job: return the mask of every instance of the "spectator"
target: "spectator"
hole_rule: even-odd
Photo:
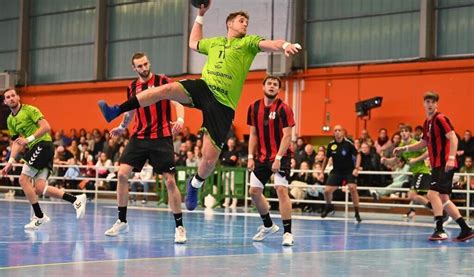
[[[304,152],[302,160],[299,164],[297,162],[296,166],[300,168],[301,162],[306,161],[311,169],[315,161],[316,153],[312,144],[307,144],[304,149]]]
[[[198,161],[193,151],[187,151],[186,167],[197,167],[198,165]]]
[[[67,150],[72,154],[75,159],[79,159],[80,154],[80,150],[78,146],[78,142],[76,140],[72,140],[70,146],[67,147]]]
[[[181,143],[179,151],[177,154],[176,166],[186,166],[187,152],[188,151],[187,147],[185,143]]]
[[[300,165],[304,158],[305,154],[305,142],[302,137],[298,137],[296,141],[296,146],[294,150],[294,157],[296,161],[296,164]]]
[[[382,127],[379,131],[379,136],[375,142],[374,146],[378,155],[382,156],[384,151],[385,151],[392,145],[388,136],[387,129],[383,128]]]
[[[464,160],[464,165],[460,168],[460,173],[474,173],[473,158],[469,156],[466,156]],[[461,175],[460,177],[459,175],[459,180],[455,186],[455,189],[466,189],[467,187],[467,180],[470,180],[471,189],[473,189],[474,179],[474,175],[469,178],[463,175]]]
[[[189,127],[184,127],[182,133],[182,140],[180,141],[184,142],[189,139],[190,140],[191,140],[193,144],[196,143],[197,140],[197,136],[191,133]]]
[[[393,178],[393,182],[386,187],[391,189],[396,188],[401,188],[407,183],[409,183],[409,175],[403,174],[404,173],[408,173],[411,167],[402,159],[395,159],[394,162],[392,178]],[[397,197],[394,190],[386,190],[382,189],[380,190],[370,190],[371,195],[376,199],[378,199],[382,196],[390,195],[392,197]]]
[[[415,140],[420,141],[422,139],[423,133],[423,127],[419,125],[415,127],[415,129],[414,136]]]
[[[73,157],[68,160],[68,164],[69,166],[66,171],[63,177],[64,177],[64,187],[68,189],[77,189],[80,182],[80,181],[76,179],[81,175],[80,169],[78,166],[78,160],[74,157]],[[75,142],[74,140],[71,142]]]
[[[108,157],[106,153],[102,152],[101,152],[99,156],[99,158],[95,166],[98,173],[98,177],[101,178],[105,178],[109,179],[112,175],[114,171],[112,162]],[[101,188],[107,190],[109,189],[109,185],[106,180],[101,180],[95,185]]]
[[[358,171],[380,171],[380,156],[376,152],[371,150],[367,142],[362,142],[361,146],[360,155],[360,161]],[[358,186],[381,186],[381,180],[380,175],[366,174],[359,174],[357,180]]]
[[[235,138],[229,138],[227,141],[227,147],[221,152],[220,161],[221,165],[227,167],[236,167],[238,162],[238,153],[236,149],[236,143]],[[230,195],[234,195],[235,183],[235,171],[232,170],[224,172],[223,177],[222,175],[225,188],[225,194],[226,196]],[[230,198],[225,196],[225,200],[223,206],[225,207],[229,207]],[[231,207],[234,208],[237,206],[237,198],[233,198],[232,201]]]
[[[384,151],[382,156],[386,158],[390,158],[393,157],[393,150],[397,147],[398,147],[401,141],[401,136],[399,132],[397,132],[392,135],[391,144],[388,148]]]
[[[318,162],[316,162],[313,167],[313,171],[314,170],[312,174],[314,183],[308,185],[324,185],[324,183],[325,177],[323,172],[322,171],[322,163]],[[308,186],[306,193],[306,198],[304,199],[311,200],[324,200],[324,195],[323,188],[309,187]],[[305,205],[305,206],[302,211],[309,212],[321,212],[323,207],[323,204],[310,203]]]
[[[177,153],[179,152],[182,141],[183,136],[182,133],[177,133],[179,134],[176,134],[174,138],[173,143],[174,152]]]
[[[470,157],[474,157],[474,139],[470,130],[466,130],[464,133],[464,136],[459,142],[457,154],[459,163],[457,164],[464,164],[464,161],[465,157],[469,156]]]
[[[137,192],[137,188],[141,188],[141,190],[145,193],[149,191],[149,186],[152,181],[154,181],[153,166],[149,165],[148,161],[147,161],[140,172],[134,174],[133,180],[131,183],[131,191],[133,192]],[[145,194],[142,201],[142,205],[147,203],[147,197]],[[136,201],[136,196],[134,193],[131,197],[131,201],[134,202]]]
[[[359,139],[360,143],[367,142],[368,139],[372,139],[371,138],[367,130],[365,129],[364,128],[361,132],[361,135]]]

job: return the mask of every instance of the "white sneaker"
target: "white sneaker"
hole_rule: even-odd
[[[175,243],[180,244],[184,244],[187,240],[186,233],[186,229],[182,226],[180,226],[175,229]]]
[[[76,200],[73,204],[73,205],[76,210],[76,215],[77,219],[81,218],[84,216],[87,202],[87,198],[86,194],[82,194],[75,197],[77,198]]]
[[[104,233],[107,236],[117,236],[120,234],[124,234],[129,232],[129,227],[128,223],[124,222],[121,222],[118,218],[117,220],[113,226]]]
[[[49,222],[50,220],[50,218],[46,215],[44,213],[42,218],[39,218],[35,216],[32,217],[30,223],[26,224],[24,227],[25,229],[30,230],[38,230],[40,226]]]
[[[294,241],[292,233],[290,233],[286,232],[285,234],[284,232],[282,243],[283,246],[292,246],[294,245]]]
[[[273,224],[272,226],[267,228],[262,225],[258,227],[258,231],[256,235],[254,235],[253,240],[254,241],[262,241],[269,235],[278,232],[279,228],[277,225]]]

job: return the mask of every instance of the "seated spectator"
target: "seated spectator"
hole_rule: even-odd
[[[370,139],[371,141],[371,138],[367,130],[365,129],[364,128],[361,132],[361,134],[359,138],[360,143],[366,142]]]
[[[185,143],[181,143],[181,145],[178,153],[177,154],[177,159],[175,162],[176,165],[179,166],[186,166],[187,152],[188,151],[187,147]]]
[[[131,183],[131,190],[132,192],[136,192],[139,187],[145,193],[149,191],[149,187],[151,183],[155,181],[154,177],[153,168],[147,161],[140,172],[136,172],[133,177]],[[131,202],[135,203],[136,199],[136,195],[134,193],[131,197]],[[147,196],[145,195],[142,200],[142,204],[146,204],[147,202]]]
[[[293,174],[290,178],[291,183],[290,198],[302,200],[305,198],[305,192],[307,189],[307,185],[316,183],[312,173],[307,170],[310,170],[309,163],[305,161],[303,161],[300,166],[301,171]],[[304,204],[296,203],[293,206],[296,208],[304,209]]]
[[[316,153],[312,144],[307,144],[304,149],[304,153],[302,159],[302,163],[303,161],[307,162],[310,168],[312,167],[315,161]],[[296,167],[300,167],[301,163],[297,163]]]
[[[63,177],[64,177],[64,187],[68,189],[77,189],[80,182],[80,181],[76,179],[81,176],[80,168],[77,166],[79,165],[78,161],[75,157],[68,159],[68,164],[69,166],[66,171]],[[75,142],[74,140],[71,142]]]
[[[233,167],[237,166],[238,160],[238,153],[235,146],[236,146],[236,142],[234,138],[229,138],[227,141],[227,147],[221,152],[220,159],[220,164],[223,166],[229,167]]]
[[[187,151],[186,167],[197,167],[198,165],[198,161],[196,157],[195,156],[193,151]]]
[[[374,146],[376,151],[379,156],[382,156],[384,151],[385,151],[391,146],[391,142],[388,136],[388,134],[387,129],[383,128],[382,127],[379,131],[379,136],[375,142]]]
[[[312,175],[313,177],[314,183],[309,183],[309,185],[324,185],[325,177],[322,171],[322,163],[316,162],[313,167],[313,171]],[[324,200],[324,188],[318,188],[309,186],[306,191],[306,198],[304,199],[311,200]],[[302,211],[309,212],[321,212],[324,205],[322,204],[310,203],[306,203]]]
[[[296,145],[294,151],[294,157],[298,166],[302,162],[305,155],[305,149],[304,151],[305,145],[306,145],[304,140],[302,137],[298,137],[296,141]]]
[[[361,147],[360,154],[359,171],[380,171],[380,156],[376,152],[371,150],[367,142],[362,142]],[[357,180],[357,184],[360,186],[382,186],[380,175],[366,174],[359,174]]]
[[[383,153],[382,157],[389,158],[393,157],[393,149],[400,145],[401,140],[401,136],[399,132],[397,132],[392,135],[391,144]]]
[[[415,127],[414,134],[414,139],[420,141],[422,139],[423,131],[423,127],[419,125]]]
[[[111,178],[114,171],[112,161],[107,157],[106,153],[102,152],[101,152],[99,156],[99,158],[95,166],[98,173],[98,177],[100,178],[104,178],[109,179]],[[96,186],[98,187],[106,190],[110,189],[109,185],[107,181],[108,180],[100,180]]]
[[[393,182],[385,188],[401,188],[405,186],[405,184],[409,183],[409,177],[411,176],[404,174],[399,174],[402,173],[408,173],[410,170],[410,166],[402,159],[396,159],[395,165],[393,167],[393,171],[394,173],[392,174]],[[378,199],[382,196],[386,196],[389,195],[395,197],[396,197],[395,192],[394,190],[387,190],[382,189],[378,190],[370,190],[370,194],[375,198],[373,199]]]
[[[462,165],[464,162],[465,157],[469,156],[470,158],[474,157],[474,139],[470,130],[466,130],[462,139],[459,140],[457,155],[458,157],[458,164]]]
[[[458,181],[458,182],[453,185],[453,189],[458,189],[463,190],[467,189],[467,185],[471,185],[470,186],[470,190],[474,190],[474,176],[470,176],[468,179],[467,176],[461,175],[460,174]],[[460,172],[461,174],[466,173],[474,173],[473,158],[469,156],[466,156],[464,160],[464,165],[461,167]],[[465,194],[459,193],[453,193],[453,194],[452,198],[465,199]],[[474,194],[470,194],[470,205],[474,207],[472,200],[474,200],[473,196]],[[469,184],[468,184],[468,180],[469,180]]]

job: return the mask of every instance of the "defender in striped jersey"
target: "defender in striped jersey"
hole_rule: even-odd
[[[255,205],[261,216],[263,221],[263,225],[259,227],[258,232],[253,238],[254,241],[262,241],[270,234],[278,231],[279,227],[273,223],[270,217],[268,204],[263,194],[263,189],[273,173],[275,176],[275,188],[277,192],[284,231],[282,245],[291,247],[294,243],[293,236],[291,232],[291,203],[288,192],[288,180],[290,176],[290,166],[291,152],[289,148],[291,137],[292,129],[295,124],[292,110],[287,104],[277,97],[281,85],[281,81],[278,77],[268,76],[263,81],[264,98],[257,101],[248,108],[247,123],[250,127],[250,131],[248,165],[248,169],[252,171],[250,181],[250,194]]]
[[[454,129],[449,120],[445,115],[437,111],[439,97],[437,93],[429,91],[424,96],[424,106],[427,118],[424,124],[424,130],[422,139],[418,143],[395,148],[394,155],[407,151],[415,151],[428,147],[428,150],[432,169],[431,182],[427,196],[431,204],[435,219],[436,227],[434,232],[428,239],[433,241],[440,240],[446,240],[448,237],[443,227],[443,210],[447,211],[451,218],[455,219],[458,224],[462,229],[455,241],[465,241],[474,237],[472,229],[464,220],[455,204],[450,200],[450,196],[452,189],[454,171],[457,166],[456,153],[458,142]]]
[[[108,236],[116,236],[122,233],[127,233],[129,229],[126,216],[129,193],[129,185],[128,180],[132,171],[140,172],[147,160],[157,174],[162,174],[169,194],[169,204],[175,219],[175,243],[186,243],[186,232],[183,226],[181,206],[181,196],[176,184],[174,176],[175,168],[172,134],[180,131],[183,126],[184,108],[180,103],[163,100],[148,106],[135,109],[126,113],[119,127],[111,130],[111,136],[121,136],[133,118],[134,122],[131,138],[120,158],[120,165],[118,175],[117,197],[118,205],[118,219],[112,227],[104,233]],[[132,68],[139,76],[127,87],[127,99],[138,95],[148,88],[161,86],[170,82],[167,76],[153,74],[150,70],[150,63],[148,57],[143,53],[135,53],[132,58]],[[178,118],[176,122],[171,123],[171,102],[175,107]]]

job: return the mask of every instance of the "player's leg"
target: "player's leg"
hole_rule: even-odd
[[[250,188],[249,193],[255,206],[261,217],[264,225],[259,226],[258,229],[257,234],[254,235],[253,240],[256,241],[262,241],[269,235],[278,231],[279,227],[275,224],[273,222],[270,216],[268,202],[263,194],[264,186],[269,179],[273,172],[264,164],[256,163],[255,170],[251,173],[250,182]]]
[[[294,240],[291,228],[292,224],[291,220],[292,206],[288,191],[288,180],[285,176],[289,176],[290,173],[289,162],[288,160],[288,168],[285,172],[284,177],[280,172],[275,173],[275,187],[279,201],[279,205],[280,213],[282,219],[282,223],[284,228],[284,231],[282,243],[283,246],[291,246],[294,244]],[[284,160],[282,160],[282,170],[283,166]]]
[[[183,86],[178,82],[175,82],[167,84],[161,86],[148,88],[144,91],[130,98],[126,101],[119,105],[111,106],[107,105],[105,101],[99,101],[99,106],[101,111],[107,122],[110,122],[121,114],[128,111],[136,109],[140,107],[145,107],[155,103],[159,101],[167,99],[171,100],[176,101],[184,105],[192,104],[192,101],[190,97],[186,92]]]
[[[181,244],[187,242],[186,231],[183,225],[183,216],[181,208],[181,194],[176,184],[175,178],[172,173],[163,173],[163,176],[167,190],[168,194],[168,204],[173,214],[175,222],[175,243]]]
[[[82,195],[75,196],[69,193],[63,191],[53,186],[49,186],[47,182],[49,175],[49,169],[45,168],[36,174],[35,178],[34,176],[35,191],[37,195],[43,195],[59,199],[62,199],[72,204],[76,211],[76,217],[81,218],[84,216],[87,202],[87,198],[85,194],[80,194]]]
[[[359,196],[357,188],[357,185],[354,183],[348,183],[348,187],[351,194],[351,196],[353,203],[355,214],[356,221],[360,223],[362,221],[359,212]]]

